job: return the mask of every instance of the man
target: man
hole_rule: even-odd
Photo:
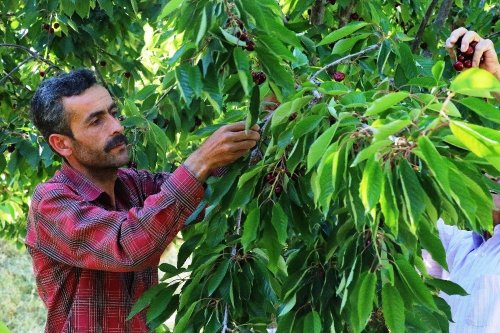
[[[46,332],[148,332],[144,311],[126,322],[132,306],[144,291],[157,283],[157,264],[162,253],[201,201],[204,194],[204,182],[215,169],[230,164],[247,153],[259,141],[258,125],[246,132],[244,122],[223,126],[212,135],[171,174],[165,173],[152,174],[146,171],[120,168],[129,162],[129,152],[123,128],[118,120],[119,110],[107,90],[96,82],[94,74],[88,70],[76,70],[42,82],[34,96],[31,107],[32,120],[54,151],[65,160],[55,177],[35,188],[30,207],[26,243],[33,260],[38,291],[48,310]]]
[[[442,297],[447,301],[450,306],[454,323],[450,323],[450,333],[491,333],[499,331],[500,323],[500,193],[493,193],[495,207],[493,212],[494,230],[493,235],[485,234],[481,235],[470,231],[460,230],[453,226],[445,225],[443,219],[438,221],[439,235],[445,249],[449,272],[444,271],[425,251],[424,257],[429,273],[435,277],[448,279],[462,286],[467,292],[469,296],[447,295],[442,293]],[[468,31],[464,28],[460,28],[452,32],[445,44],[454,59],[454,47],[459,38],[462,37],[461,51],[466,51],[471,41],[477,41],[473,62],[473,66],[484,68],[500,79],[500,68],[497,56],[492,42],[481,38],[478,34],[472,31]],[[478,61],[484,55],[484,63]]]

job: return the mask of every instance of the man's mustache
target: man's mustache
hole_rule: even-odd
[[[109,152],[114,148],[120,145],[120,144],[124,144],[127,145],[128,143],[128,141],[124,134],[118,134],[109,140],[106,144],[104,148],[104,152],[108,153]]]

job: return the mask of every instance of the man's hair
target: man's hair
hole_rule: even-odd
[[[68,118],[63,106],[62,98],[72,96],[79,95],[87,89],[96,84],[96,77],[92,71],[85,69],[79,69],[59,75],[42,82],[35,93],[31,103],[30,113],[33,123],[47,141],[50,135],[55,133],[69,136],[73,138],[73,134],[71,130]]]

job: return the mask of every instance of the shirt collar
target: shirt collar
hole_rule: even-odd
[[[104,191],[96,185],[89,179],[77,170],[70,166],[67,162],[63,162],[60,172],[70,180],[75,186],[78,193],[88,201],[93,201],[97,199]]]
[[[486,241],[483,235],[475,232],[472,233],[473,245],[474,243],[474,248],[477,248]],[[494,228],[493,234],[491,238],[489,239],[498,238],[500,237],[500,225],[496,225]]]

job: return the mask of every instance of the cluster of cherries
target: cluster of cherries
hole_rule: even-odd
[[[256,71],[252,71],[251,73],[253,81],[255,84],[260,85],[265,82],[266,78],[267,78],[265,73],[261,71],[255,72]]]
[[[462,38],[461,38],[457,41],[456,46],[456,58],[458,60],[454,63],[453,67],[454,67],[456,71],[461,71],[465,68],[471,68],[472,66],[472,61],[477,43],[477,41],[472,41],[469,45],[468,49],[464,52],[461,51]],[[485,57],[481,57],[481,62],[483,62]]]
[[[249,51],[253,51],[255,48],[255,43],[251,40],[246,32],[242,31],[238,31],[237,33],[236,31],[236,36],[240,41],[245,42],[246,42],[246,46],[242,47],[246,50]]]
[[[280,168],[278,168],[278,169],[271,172],[266,175],[265,178],[266,183],[272,186],[274,185],[274,191],[276,195],[280,195],[283,191],[283,187],[280,181],[275,185],[275,182],[276,184],[278,178],[280,178],[280,174],[284,173],[293,180],[297,180],[299,176],[295,173],[292,174],[289,170]]]

